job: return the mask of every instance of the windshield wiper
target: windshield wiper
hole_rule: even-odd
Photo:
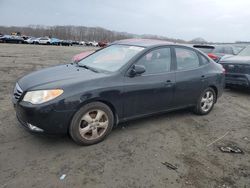
[[[86,65],[82,65],[78,64],[79,67],[82,67],[86,69],[90,70],[94,72],[98,73],[100,72],[96,69],[92,67]]]

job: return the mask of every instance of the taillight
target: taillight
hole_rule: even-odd
[[[214,54],[210,53],[208,55],[211,59],[216,60],[219,58],[219,57]]]

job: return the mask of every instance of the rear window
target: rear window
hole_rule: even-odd
[[[225,47],[220,46],[216,46],[213,52],[216,53],[225,53]]]

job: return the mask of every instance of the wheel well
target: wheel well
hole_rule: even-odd
[[[81,104],[77,110],[77,111],[82,107],[87,104],[94,102],[100,102],[108,106],[111,110],[113,112],[115,125],[117,125],[119,121],[119,119],[115,108],[112,103],[108,102],[108,101],[96,99],[97,100],[93,100],[87,101]]]
[[[215,91],[216,96],[216,100],[217,102],[218,91],[217,87],[213,85],[208,86],[211,88]]]
[[[110,102],[102,100],[97,100],[97,102],[101,102],[107,105],[111,110],[113,112],[115,125],[117,125],[119,120],[118,117],[117,113],[114,106],[112,106],[114,105],[110,103]]]

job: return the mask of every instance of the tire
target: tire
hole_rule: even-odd
[[[110,133],[113,127],[114,121],[114,115],[110,108],[106,105],[104,103],[98,102],[93,102],[85,105],[77,111],[72,120],[69,129],[69,133],[71,137],[77,144],[82,145],[89,145],[96,144],[104,140],[106,136]]]
[[[212,110],[217,99],[216,93],[215,92],[213,88],[210,87],[205,90],[204,91],[199,98],[196,105],[194,109],[194,113],[200,115],[204,115],[208,114]]]

